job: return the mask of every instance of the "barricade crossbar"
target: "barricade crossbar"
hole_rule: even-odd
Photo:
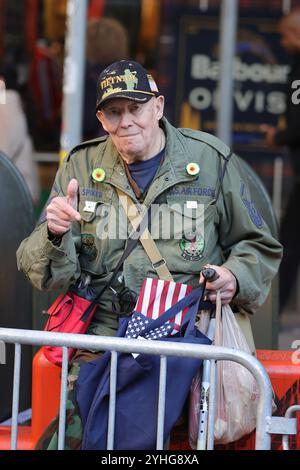
[[[110,397],[109,408],[107,450],[113,450],[114,434],[118,352],[160,355],[160,369],[158,407],[157,436],[157,450],[164,450],[163,438],[166,382],[167,356],[191,357],[210,361],[210,379],[208,423],[206,448],[211,451],[214,445],[213,441],[214,427],[214,407],[216,391],[216,360],[226,360],[236,362],[247,368],[256,379],[259,391],[259,399],[257,411],[255,450],[269,450],[271,443],[270,429],[269,424],[272,413],[272,389],[269,377],[264,367],[254,356],[244,352],[229,348],[207,345],[199,345],[184,343],[177,344],[160,341],[142,341],[138,339],[130,339],[102,336],[96,336],[66,333],[58,333],[30,330],[0,328],[0,341],[15,344],[15,355],[13,393],[11,443],[11,449],[17,449],[19,397],[21,357],[21,345],[46,346],[44,345],[59,346],[63,347],[63,356],[61,380],[58,450],[63,450],[66,421],[66,411],[68,366],[68,347],[84,349],[92,349],[98,351],[111,351]]]

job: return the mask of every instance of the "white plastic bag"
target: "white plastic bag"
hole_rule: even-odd
[[[217,361],[217,370],[216,408],[215,421],[214,438],[216,444],[224,444],[235,441],[249,433],[255,428],[256,422],[256,415],[259,395],[256,381],[250,372],[238,363],[231,361]],[[222,306],[222,318],[221,314],[220,296],[218,299],[216,313],[216,325],[215,336],[213,344],[217,346],[222,346],[240,350],[252,354],[244,335],[241,330],[229,305]],[[198,436],[201,382],[201,370],[199,370],[192,383],[190,397],[189,422],[189,441],[192,448],[196,449]],[[202,312],[200,320],[196,325],[201,332],[206,335],[209,321],[209,312]]]
[[[235,441],[245,435],[249,434],[255,427],[258,402],[259,397],[258,388],[256,381],[252,374],[246,368],[235,362],[231,361],[218,361],[217,366],[217,394],[215,424],[214,436],[216,444],[224,444]],[[243,351],[251,354],[248,344],[240,328],[230,307],[226,305],[222,307],[222,321],[217,314],[216,323],[216,332],[214,344],[217,346],[223,346]]]

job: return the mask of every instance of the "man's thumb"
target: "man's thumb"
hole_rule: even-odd
[[[78,185],[78,181],[74,178],[69,182],[67,190],[67,200],[70,205],[76,210],[77,210],[77,199]]]

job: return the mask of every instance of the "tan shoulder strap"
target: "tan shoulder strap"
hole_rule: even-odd
[[[171,281],[173,281],[172,276],[166,264],[166,260],[162,256],[147,227],[146,227],[140,237],[140,241],[148,256],[152,264],[153,269],[156,271],[160,279]],[[122,204],[126,214],[134,229],[137,230],[142,220],[142,218],[136,206],[129,196],[122,191],[120,189],[116,188],[119,198]]]

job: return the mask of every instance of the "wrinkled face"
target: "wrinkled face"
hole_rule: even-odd
[[[146,103],[142,104],[132,100],[120,98],[112,99],[105,103],[102,109],[97,112],[97,116],[103,127],[109,134],[113,142],[120,154],[131,162],[146,159],[155,156],[161,133],[159,127],[159,121],[163,115],[164,101],[163,95],[157,98],[153,97]]]

